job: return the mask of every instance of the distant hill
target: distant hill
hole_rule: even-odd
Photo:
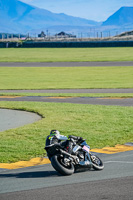
[[[117,26],[132,25],[133,27],[133,7],[121,7],[119,10],[109,17],[106,21],[101,24],[104,26]]]
[[[129,36],[133,36],[133,31],[126,31],[128,32],[124,32],[116,36],[117,37]]]
[[[39,32],[48,30],[50,34],[51,33],[54,34],[63,31],[70,33],[73,33],[79,35],[79,37],[84,37],[84,32],[86,36],[90,36],[95,37],[98,33],[96,32],[100,32],[100,34],[105,31],[105,35],[106,37],[108,31],[113,31],[112,35],[115,35],[117,31],[120,27],[122,33],[122,31],[126,31],[125,29],[127,28],[131,30],[133,29],[133,7],[122,7],[116,12],[112,15],[104,22],[98,22],[77,17],[70,16],[63,13],[58,14],[54,13],[51,12],[45,9],[42,9],[29,5],[18,0],[0,0],[0,33],[20,33],[24,34],[31,33],[41,33]],[[89,13],[89,8],[88,11]]]
[[[56,14],[44,9],[41,9],[27,4],[17,0],[0,0],[0,32],[11,32],[15,33],[19,32],[24,33],[33,29],[43,29],[52,26],[57,26],[61,25],[66,26],[88,26],[97,25],[97,22],[94,21],[81,18],[75,17],[70,16],[63,13],[59,14]]]

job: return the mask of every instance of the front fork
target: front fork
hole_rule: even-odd
[[[89,168],[87,167],[91,168],[93,164],[92,163],[90,154],[87,152],[85,154],[84,161],[79,161],[79,165],[84,168],[85,167],[86,167]]]
[[[86,152],[85,157],[85,161],[89,161],[90,163],[91,164],[92,164],[91,155],[90,153]]]

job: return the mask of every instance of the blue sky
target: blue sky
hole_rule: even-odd
[[[73,16],[80,17],[92,20],[99,21],[104,21],[111,15],[119,9],[120,7],[125,6],[132,6],[133,8],[133,0],[19,0],[32,5],[37,6],[37,7],[46,9],[55,13],[64,13]]]

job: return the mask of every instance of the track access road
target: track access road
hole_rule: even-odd
[[[127,66],[133,66],[133,61],[105,61],[103,62],[26,62],[28,63],[22,62],[0,62],[0,67],[83,67],[81,66],[86,67],[103,67],[122,66],[126,67]]]
[[[8,97],[1,96],[0,99],[0,101],[29,101],[44,102],[48,102],[65,103],[82,104],[86,104],[101,105],[105,105],[112,106],[110,105],[125,106],[133,106],[133,98],[110,98],[92,97],[60,97],[55,97],[37,96],[29,96],[17,97],[11,98],[7,96]]]

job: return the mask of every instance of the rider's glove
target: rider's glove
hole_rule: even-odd
[[[85,140],[81,137],[78,137],[78,142],[79,144],[83,142]]]

